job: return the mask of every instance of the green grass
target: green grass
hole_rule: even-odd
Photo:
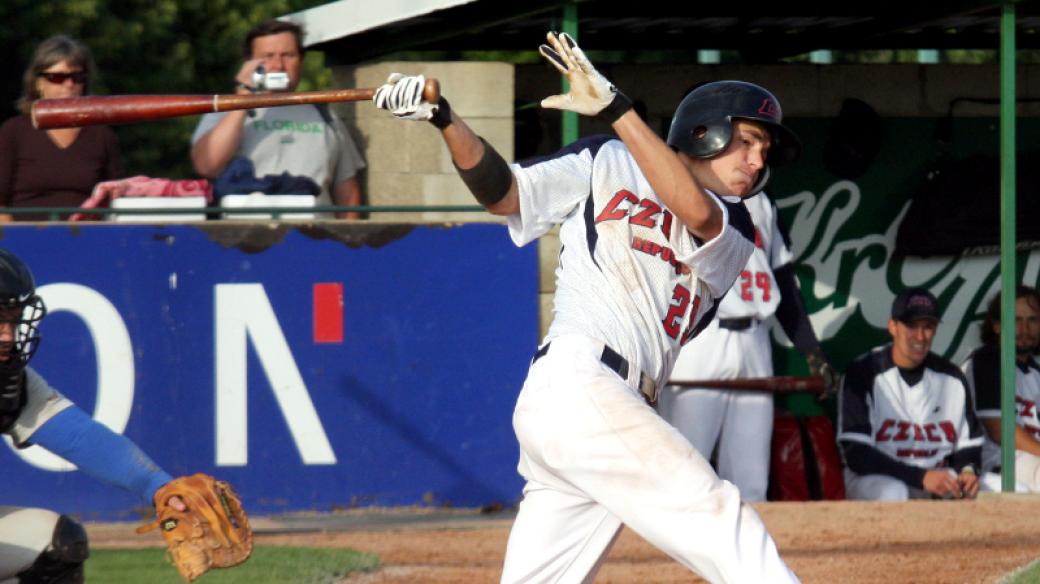
[[[1040,561],[1033,562],[1002,581],[1002,584],[1040,584]]]
[[[374,570],[380,565],[379,558],[373,555],[342,549],[266,546],[254,547],[252,555],[244,564],[231,568],[212,570],[197,580],[198,584],[268,584],[279,583],[306,584],[333,583],[353,572]],[[176,570],[166,559],[164,549],[151,548],[130,550],[94,549],[86,564],[86,583],[91,584],[179,584],[183,582]]]

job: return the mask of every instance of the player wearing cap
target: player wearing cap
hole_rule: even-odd
[[[584,139],[545,159],[510,166],[446,104],[422,102],[423,78],[394,75],[375,93],[375,104],[404,119],[428,120],[439,128],[462,178],[478,201],[494,213],[505,215],[514,242],[523,246],[559,223],[561,246],[552,325],[534,359],[514,412],[513,423],[521,450],[519,470],[526,480],[523,499],[509,537],[502,582],[590,582],[624,524],[710,582],[796,582],[761,521],[732,484],[719,479],[705,459],[652,408],[659,386],[668,378],[680,345],[697,335],[714,314],[718,301],[741,272],[753,248],[753,229],[740,197],[763,187],[767,163],[788,161],[798,154],[798,141],[781,125],[781,110],[774,96],[755,84],[722,81],[726,91],[692,92],[676,112],[667,145],[635,114],[630,101],[596,71],[570,37],[550,33],[540,52],[570,81],[570,93],[546,98],[541,105],[600,117],[619,134]],[[727,116],[697,121],[698,109],[716,109],[727,103]],[[709,122],[713,143],[704,143]]]
[[[893,341],[855,360],[846,371],[839,394],[838,439],[846,466],[845,476],[847,496],[851,499],[900,501],[912,498],[974,498],[979,490],[978,472],[983,434],[975,415],[965,377],[956,366],[930,351],[940,317],[937,299],[928,291],[912,287],[896,295],[887,327]]]
[[[1040,492],[1040,413],[1036,410],[1040,401],[1040,367],[1035,358],[1040,345],[1040,293],[1034,288],[1021,285],[1016,289],[1015,318],[1016,362],[1015,381],[1016,420],[1015,425],[1015,489],[1019,492]],[[962,366],[974,395],[978,418],[988,434],[982,449],[983,489],[996,492],[1002,490],[1000,474],[1001,459],[1000,350],[1000,294],[990,302],[981,330],[982,346],[972,353]]]

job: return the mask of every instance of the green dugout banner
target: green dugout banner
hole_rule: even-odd
[[[770,192],[790,233],[799,283],[815,329],[835,367],[841,372],[856,356],[890,340],[886,327],[892,300],[898,291],[909,286],[925,286],[936,295],[944,312],[932,351],[959,364],[979,343],[979,327],[990,299],[999,291],[1000,262],[998,252],[923,257],[896,255],[896,236],[909,211],[913,197],[932,176],[941,157],[970,164],[981,154],[996,156],[998,142],[996,119],[955,118],[948,141],[936,141],[937,119],[883,119],[883,146],[865,174],[852,179],[839,178],[825,169],[823,155],[832,123],[830,119],[791,121],[806,146],[803,157],[795,166],[776,170]],[[793,349],[776,320],[771,325],[777,374],[805,374],[804,358]],[[1040,251],[1021,251],[1017,264],[1022,283],[1040,285]],[[810,396],[794,396],[784,401],[796,413],[818,413],[821,406]],[[1000,203],[986,191],[955,212],[971,213]],[[1034,120],[1020,120],[1019,143],[1036,144],[1040,129]],[[919,226],[941,236],[943,224],[926,222]],[[950,195],[950,205],[963,204],[963,198]],[[1019,216],[1020,234],[1029,218]],[[1019,201],[1034,195],[1019,190]]]

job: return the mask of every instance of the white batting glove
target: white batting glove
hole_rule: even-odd
[[[402,119],[421,121],[430,121],[438,111],[438,104],[432,104],[424,101],[422,96],[426,78],[422,75],[408,76],[398,73],[392,73],[388,78],[387,83],[378,88],[373,97],[376,107],[390,111],[395,116]]]
[[[544,44],[539,47],[539,52],[571,83],[568,94],[555,95],[542,99],[541,106],[547,108],[573,111],[588,116],[598,116],[611,124],[631,107],[631,101],[595,69],[584,53],[570,36],[565,33],[558,35],[550,31],[547,35],[548,45]]]

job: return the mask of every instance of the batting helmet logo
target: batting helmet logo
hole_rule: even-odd
[[[761,106],[758,111],[761,114],[773,118],[780,118],[780,109],[774,100],[766,97],[763,101]]]

